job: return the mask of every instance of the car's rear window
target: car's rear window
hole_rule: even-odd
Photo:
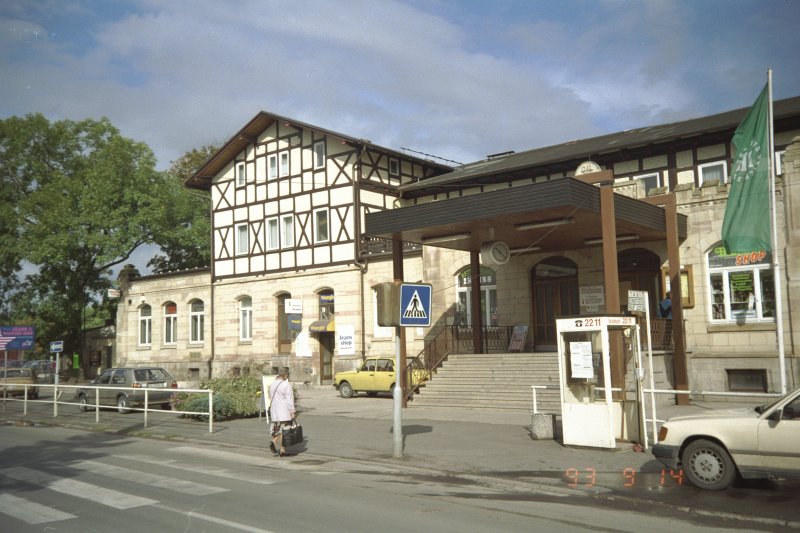
[[[171,380],[171,378],[163,369],[157,368],[147,368],[145,369],[134,369],[134,377],[136,382],[161,381]]]

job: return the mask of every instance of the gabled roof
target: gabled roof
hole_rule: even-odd
[[[526,151],[487,159],[457,167],[452,172],[399,187],[402,192],[415,191],[466,182],[476,179],[501,174],[507,174],[533,167],[576,160],[583,161],[603,154],[681,140],[717,132],[733,132],[750,108],[744,108],[719,114],[673,123],[640,128]],[[775,123],[781,119],[800,115],[800,96],[773,102]]]
[[[246,147],[257,140],[259,135],[276,121],[304,129],[308,129],[338,138],[345,142],[357,147],[372,149],[408,160],[414,160],[443,172],[451,171],[452,167],[426,159],[423,159],[377,145],[366,139],[360,139],[269,112],[261,111],[225,143],[221,149],[217,152],[193,175],[184,182],[186,187],[204,190],[210,189],[213,178]]]

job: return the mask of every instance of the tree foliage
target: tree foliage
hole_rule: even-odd
[[[155,238],[162,252],[151,259],[147,264],[157,273],[195,268],[208,267],[210,263],[210,240],[211,236],[210,213],[210,196],[194,191],[189,190],[182,184],[205,164],[218,148],[210,145],[189,151],[173,163],[167,173],[168,192],[169,196],[162,206],[164,210],[162,217],[163,223]]]
[[[38,341],[44,345],[51,340],[64,339],[66,351],[81,350],[81,330],[87,315],[100,320],[114,305],[101,297],[111,285],[111,269],[128,260],[136,248],[147,243],[157,244],[165,233],[164,228],[180,224],[180,217],[172,207],[177,204],[174,177],[155,171],[155,157],[147,145],[124,137],[107,119],[51,122],[39,114],[0,120],[0,231],[0,275],[6,282],[0,285],[1,321],[36,325]]]

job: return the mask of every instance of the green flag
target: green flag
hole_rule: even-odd
[[[736,253],[758,251],[771,251],[769,176],[768,88],[766,84],[754,105],[735,131],[732,141],[735,149],[735,155],[732,165],[729,196],[725,211],[722,229],[722,237],[723,243],[728,252]]]

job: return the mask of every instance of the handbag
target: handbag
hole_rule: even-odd
[[[284,427],[282,431],[283,442],[283,446],[290,446],[304,442],[303,441],[303,431],[302,426],[298,424],[296,420],[292,420],[292,425],[288,427]]]

